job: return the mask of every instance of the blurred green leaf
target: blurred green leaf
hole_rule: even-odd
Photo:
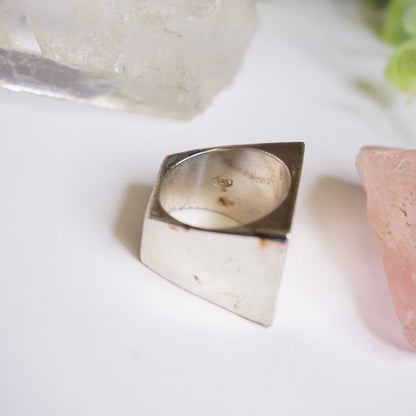
[[[386,76],[391,83],[400,90],[410,95],[415,96],[416,94],[416,38],[408,41],[399,46],[395,53],[389,61],[386,70]]]
[[[399,44],[406,40],[411,36],[408,32],[405,26],[405,20],[408,27],[413,27],[416,23],[412,21],[412,13],[408,14],[410,9],[412,9],[416,4],[416,0],[391,0],[388,4],[383,29],[382,35],[385,40],[393,44]]]
[[[416,37],[416,1],[414,1],[407,9],[404,14],[402,19],[403,25],[403,27],[407,35],[414,37]]]

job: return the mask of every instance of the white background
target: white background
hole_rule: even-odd
[[[365,217],[365,200],[353,163],[360,146],[367,144],[413,147],[416,139],[415,106],[388,86],[381,71],[392,49],[374,36],[362,1],[320,0],[265,0],[258,3],[260,26],[241,70],[232,86],[218,95],[206,112],[188,123],[100,109],[51,99],[0,90],[0,414],[6,416],[124,415],[378,415],[415,416],[416,354],[407,346],[390,298],[375,237]],[[305,162],[291,242],[273,327],[266,329],[185,292],[145,268],[138,260],[138,236],[147,199],[161,161],[168,154],[200,147],[281,140],[303,140],[306,144]]]

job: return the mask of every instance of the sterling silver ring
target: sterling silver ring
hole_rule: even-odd
[[[196,150],[167,156],[163,162],[148,205],[143,226],[141,249],[141,261],[152,270],[179,286],[222,307],[266,326],[273,322],[276,300],[284,263],[302,167],[304,144],[299,142],[289,142],[220,147]]]

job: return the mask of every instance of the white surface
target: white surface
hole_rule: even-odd
[[[206,113],[189,123],[149,118],[133,114],[112,112],[45,98],[0,91],[0,415],[91,415],[366,415],[415,415],[416,354],[407,347],[389,297],[375,238],[365,218],[363,193],[358,184],[353,159],[363,143],[411,147],[415,144],[415,104],[411,105],[386,84],[381,72],[390,50],[371,33],[358,1],[326,0],[271,0],[258,3],[261,25],[234,86],[220,94]],[[181,290],[145,268],[137,260],[137,234],[151,186],[164,155],[204,146],[279,140],[304,140],[306,144],[305,162],[293,232],[273,326],[267,330]]]

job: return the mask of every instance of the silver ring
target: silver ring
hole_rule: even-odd
[[[219,147],[169,155],[163,162],[148,205],[143,226],[141,249],[141,261],[152,270],[179,286],[222,307],[266,326],[273,322],[276,300],[284,263],[300,177],[303,158],[304,143],[292,142]]]

